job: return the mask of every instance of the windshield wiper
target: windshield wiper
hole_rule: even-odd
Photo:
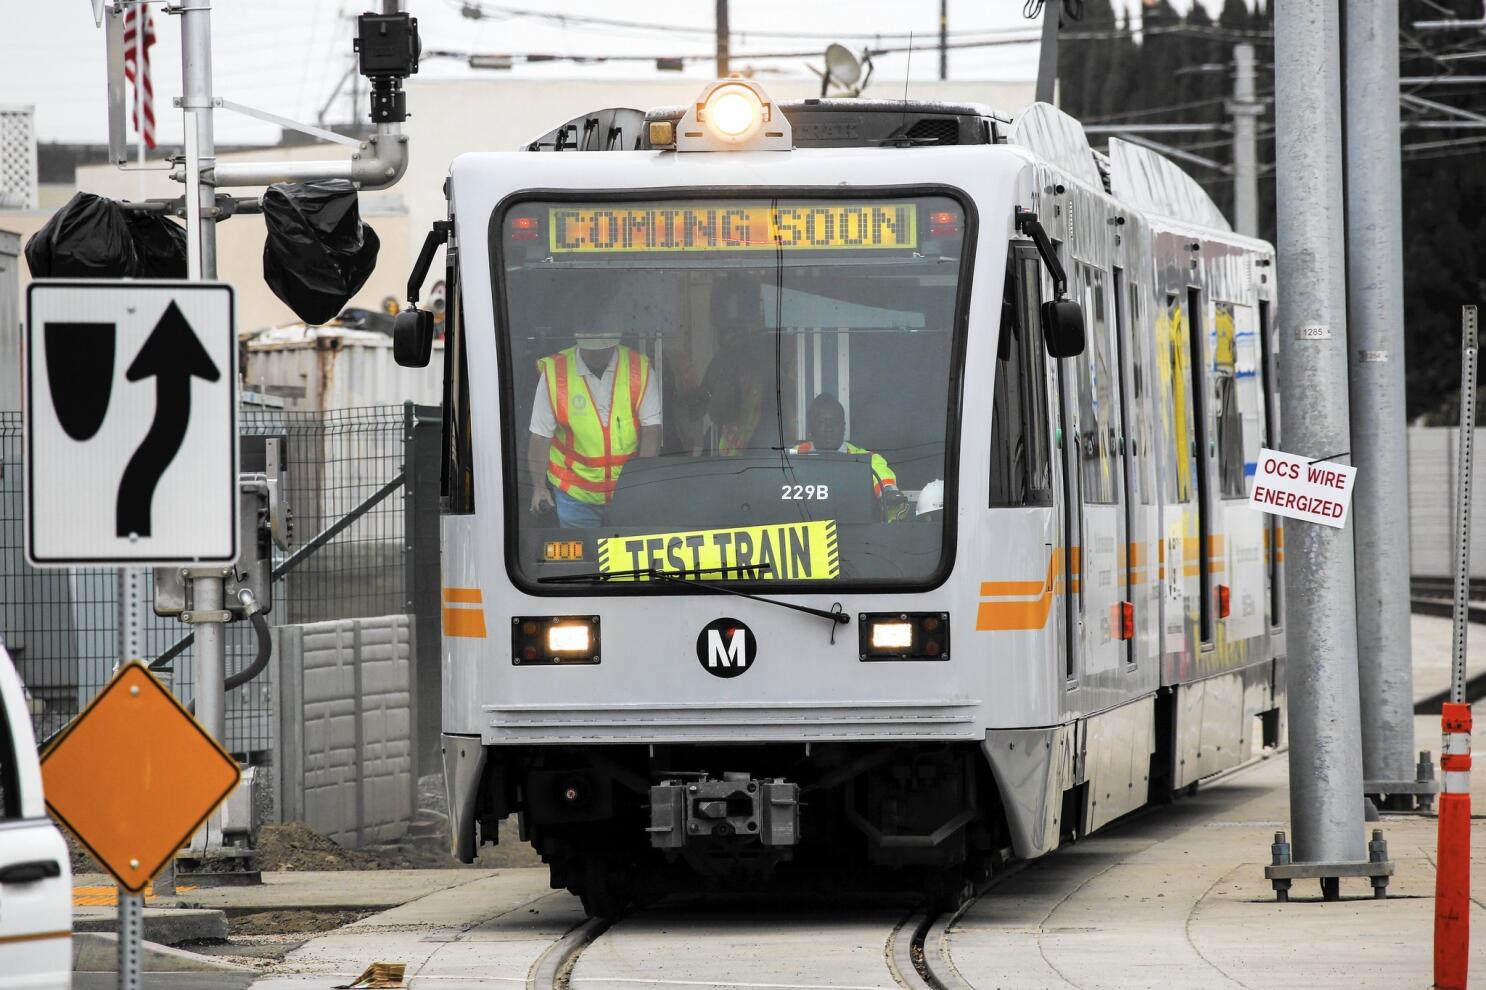
[[[643,577],[677,583],[717,593],[731,595],[809,614],[843,625],[850,622],[850,616],[838,605],[832,610],[820,609],[767,597],[699,580],[699,575],[743,571],[754,572],[773,569],[764,565],[745,565],[672,571],[665,571],[653,568],[576,574],[552,575],[538,578],[538,583],[569,583]]]

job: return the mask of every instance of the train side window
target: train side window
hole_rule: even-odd
[[[1138,471],[1139,498],[1143,505],[1152,505],[1155,500],[1155,446],[1149,389],[1150,363],[1148,359],[1149,349],[1144,301],[1141,286],[1132,282],[1127,285],[1130,322],[1133,332],[1130,336],[1132,351],[1132,375],[1134,390],[1134,424],[1125,428],[1132,439]]]
[[[1170,504],[1186,503],[1191,500],[1193,484],[1194,424],[1189,397],[1191,384],[1189,367],[1187,314],[1183,312],[1179,295],[1168,291],[1159,325],[1158,346],[1162,352],[1157,359],[1162,363],[1163,391],[1169,390],[1169,415],[1163,422],[1167,454],[1172,469],[1166,473],[1165,501]]]
[[[445,448],[441,477],[441,494],[445,512],[453,514],[468,514],[474,511],[473,477],[469,385],[461,295],[451,266],[447,280],[449,296],[446,308],[446,326],[444,356],[443,428]]]
[[[1033,247],[1013,247],[1009,261],[1003,301],[991,429],[990,505],[995,506],[1046,505],[1051,503],[1051,467],[1048,440],[1046,356],[1039,316],[1041,297],[1041,268]]]
[[[1237,377],[1236,311],[1233,303],[1215,302],[1214,307],[1214,385],[1220,497],[1226,499],[1244,497],[1244,448],[1242,414]]]
[[[1116,372],[1111,352],[1108,332],[1105,272],[1080,263],[1078,269],[1084,301],[1087,341],[1084,353],[1078,360],[1079,380],[1079,455],[1084,502],[1095,504],[1114,504],[1117,500],[1115,451],[1118,445],[1116,432],[1114,376]]]

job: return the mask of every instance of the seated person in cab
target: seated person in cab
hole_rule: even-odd
[[[883,517],[890,522],[905,518],[908,506],[907,499],[898,489],[896,475],[882,456],[845,440],[845,412],[840,402],[829,393],[820,393],[812,401],[807,412],[807,439],[791,448],[791,454],[808,454],[814,452],[833,452],[855,454],[870,454],[873,490],[883,511]]]
[[[533,479],[538,479],[529,505],[533,514],[555,509],[562,527],[592,527],[601,525],[623,465],[633,456],[650,457],[659,453],[662,420],[658,390],[647,357],[621,344],[617,335],[577,335],[575,345],[538,360],[540,375],[531,417],[528,463]]]

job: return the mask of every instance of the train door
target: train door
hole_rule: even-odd
[[[1203,360],[1204,327],[1201,290],[1194,285],[1187,288],[1187,334],[1191,350],[1190,361],[1193,432],[1192,455],[1194,459],[1197,502],[1196,566],[1198,582],[1198,641],[1204,647],[1214,642],[1215,612],[1213,597],[1212,564],[1213,525],[1210,486],[1211,452],[1209,438],[1207,368]]]
[[[1124,596],[1128,590],[1120,561],[1126,536],[1123,470],[1120,457],[1121,419],[1118,406],[1120,391],[1110,303],[1110,279],[1104,271],[1088,264],[1076,263],[1077,284],[1082,297],[1086,327],[1086,346],[1083,354],[1074,359],[1077,410],[1073,465],[1081,538],[1071,577],[1080,612],[1083,654],[1080,676],[1100,674],[1118,668],[1126,651],[1121,633]]]
[[[1120,491],[1125,538],[1116,556],[1122,561],[1118,577],[1121,612],[1118,634],[1121,641],[1121,659],[1128,664],[1136,660],[1134,575],[1139,564],[1139,545],[1135,539],[1136,488],[1139,482],[1135,461],[1138,447],[1133,414],[1138,397],[1133,395],[1132,365],[1138,371],[1138,361],[1129,327],[1137,314],[1132,311],[1124,271],[1117,267],[1112,270],[1114,308],[1115,352],[1118,365],[1118,406],[1122,429],[1119,446],[1123,482]]]
[[[1187,652],[1187,546],[1192,545],[1195,552],[1195,523],[1190,512],[1195,484],[1193,467],[1195,451],[1191,402],[1190,344],[1184,296],[1175,291],[1166,292],[1157,323],[1157,365],[1160,377],[1160,407],[1164,413],[1156,418],[1161,432],[1162,459],[1160,537],[1157,550],[1157,579],[1161,584],[1163,683],[1185,680],[1192,674],[1191,657]]]
[[[1271,323],[1271,305],[1269,300],[1261,299],[1258,303],[1259,358],[1256,362],[1256,369],[1259,375],[1262,397],[1262,446],[1274,450],[1278,442],[1278,416],[1276,364],[1274,360],[1276,344]],[[1268,591],[1266,605],[1268,624],[1272,627],[1282,625],[1282,583],[1280,579],[1280,563],[1282,559],[1283,538],[1280,516],[1265,513],[1266,578]]]
[[[1080,598],[1081,586],[1079,580],[1083,526],[1082,500],[1079,481],[1080,477],[1079,435],[1076,427],[1078,367],[1079,358],[1064,358],[1055,361],[1057,393],[1054,430],[1060,455],[1062,513],[1060,518],[1061,534],[1062,611],[1063,615],[1062,641],[1065,677],[1071,686],[1077,681],[1081,669],[1080,658],[1083,648],[1084,611]],[[1060,242],[1054,242],[1060,257],[1067,269],[1066,255]],[[1078,292],[1078,282],[1074,281],[1069,288]]]
[[[1256,463],[1261,442],[1263,399],[1258,369],[1260,351],[1253,306],[1218,301],[1214,307],[1215,334],[1214,383],[1219,495],[1223,502],[1224,552],[1221,556],[1226,571],[1218,578],[1218,603],[1224,641],[1234,643],[1263,636],[1266,630],[1266,578],[1263,554],[1267,524],[1266,515],[1251,511],[1247,506],[1248,480]]]

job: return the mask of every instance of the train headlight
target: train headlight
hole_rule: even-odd
[[[598,664],[600,660],[600,621],[598,616],[520,616],[513,618],[512,665]]]
[[[719,87],[712,92],[704,106],[702,121],[719,136],[729,140],[741,140],[763,123],[764,107],[757,95],[748,87],[738,84],[730,84]]]
[[[888,651],[902,651],[911,648],[913,639],[913,626],[905,621],[876,621],[870,625],[870,643],[873,650]]]
[[[589,653],[591,648],[591,638],[590,627],[586,623],[575,623],[555,624],[549,627],[547,633],[547,648],[549,653],[556,655]]]
[[[942,612],[920,613],[864,613],[859,615],[860,659],[864,661],[907,660],[949,660],[949,615]]]

